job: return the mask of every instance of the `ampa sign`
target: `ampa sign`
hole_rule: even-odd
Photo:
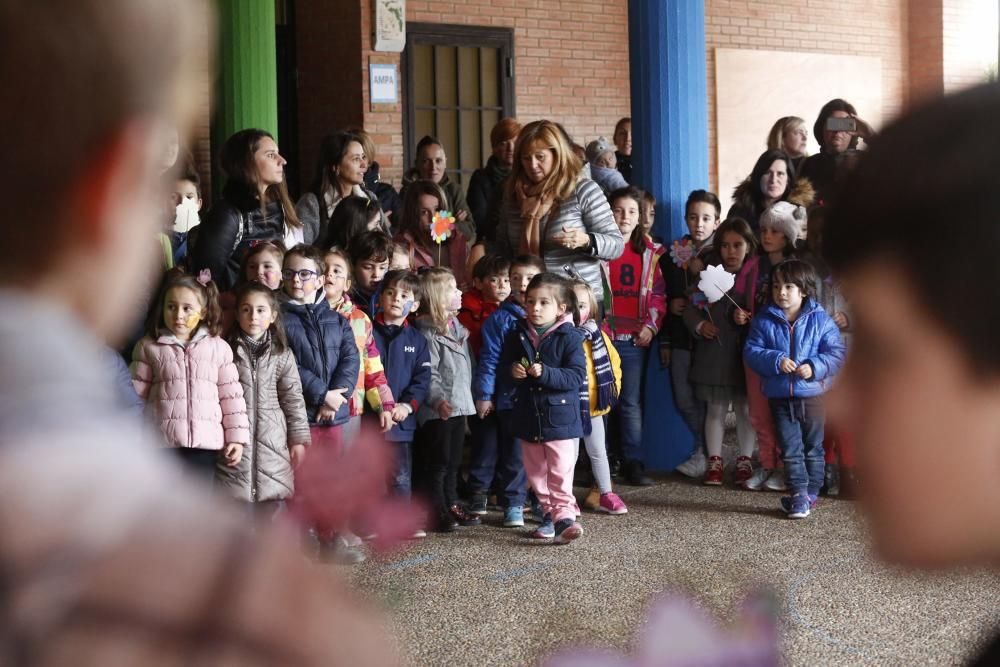
[[[395,64],[370,64],[370,104],[398,104],[397,83],[397,69]]]

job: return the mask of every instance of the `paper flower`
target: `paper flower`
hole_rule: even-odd
[[[180,233],[187,233],[192,228],[198,225],[200,221],[197,205],[194,200],[185,197],[176,207],[175,212],[174,231]]]
[[[440,244],[451,236],[455,226],[455,218],[450,211],[439,211],[434,214],[430,229],[431,236],[435,243]]]
[[[700,279],[698,285],[699,290],[703,292],[710,303],[714,303],[725,297],[727,292],[733,288],[735,280],[734,275],[726,271],[722,265],[709,265],[706,269],[700,272]]]
[[[675,240],[671,246],[670,255],[675,265],[683,269],[687,269],[690,261],[696,254],[695,248],[693,243],[689,238]]]
[[[685,597],[679,595],[665,596],[654,602],[648,613],[646,622],[642,624],[633,654],[627,655],[608,650],[580,648],[562,650],[544,663],[544,667],[721,667],[733,665],[748,667],[769,667],[780,664],[777,635],[776,604],[772,598],[757,594],[748,597],[731,628],[724,628]]]

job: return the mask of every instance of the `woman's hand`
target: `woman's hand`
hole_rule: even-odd
[[[875,132],[871,125],[856,115],[851,117],[854,119],[856,127],[855,131],[850,134],[857,136],[865,140],[866,143],[874,136]]]
[[[540,378],[542,371],[542,363],[533,363],[527,370],[527,374],[532,377],[536,378]]]
[[[590,245],[590,236],[583,230],[564,226],[561,232],[554,235],[553,240],[557,243],[569,249],[579,249]]]
[[[515,363],[512,367],[512,376],[514,379],[521,380],[527,378],[527,369],[520,363]]]
[[[223,457],[227,466],[234,467],[239,463],[242,457],[243,449],[243,445],[238,443],[227,443],[223,451]]]

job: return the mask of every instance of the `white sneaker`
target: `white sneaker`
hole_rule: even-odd
[[[690,478],[700,479],[705,473],[707,469],[707,461],[704,452],[699,448],[688,460],[676,467],[677,471]]]
[[[772,472],[771,470],[758,467],[754,469],[752,476],[743,483],[743,487],[748,490],[755,491],[760,490],[761,488],[769,478]]]
[[[787,487],[785,481],[784,469],[774,469],[773,471],[764,484],[765,488],[772,491],[786,491]]]
[[[411,539],[419,539],[426,538],[427,534],[425,530],[421,529],[417,529],[412,535]]]

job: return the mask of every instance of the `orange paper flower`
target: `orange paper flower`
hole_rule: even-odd
[[[451,236],[455,226],[455,218],[450,211],[437,211],[433,217],[430,231],[432,239],[437,243],[440,244]]]

